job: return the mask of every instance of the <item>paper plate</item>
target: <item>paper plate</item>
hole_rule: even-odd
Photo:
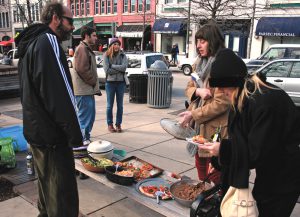
[[[177,120],[175,120],[167,118],[163,118],[160,122],[161,127],[168,133],[178,139],[184,140],[187,138],[189,138],[195,136],[196,134],[195,130],[189,127],[185,128],[180,125]]]

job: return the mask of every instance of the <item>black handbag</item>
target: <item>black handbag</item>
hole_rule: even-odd
[[[199,195],[198,195],[196,199],[191,206],[190,211],[190,217],[219,217],[220,215],[220,206],[221,202],[220,189],[221,189],[220,185],[217,185],[212,188],[208,190],[203,192]]]

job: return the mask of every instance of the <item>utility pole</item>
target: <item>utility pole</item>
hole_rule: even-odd
[[[189,38],[190,34],[189,36],[190,26],[190,18],[191,4],[191,0],[188,0],[188,15],[187,26],[186,41],[186,58],[190,57],[189,56]]]
[[[28,19],[28,23],[27,24],[28,26],[32,24],[31,14],[30,1],[31,0],[26,0],[27,5]]]
[[[247,49],[247,58],[250,58],[251,48],[253,33],[254,22],[255,18],[256,6],[256,0],[253,0],[252,16],[251,18],[250,31],[249,39]]]
[[[144,41],[144,36],[145,28],[146,16],[145,18],[146,10],[146,0],[143,0],[143,29],[142,33],[141,46],[141,51],[145,50],[143,49]]]

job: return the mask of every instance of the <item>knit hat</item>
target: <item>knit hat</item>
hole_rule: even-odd
[[[245,82],[245,78],[247,75],[247,68],[243,60],[239,57],[230,49],[221,49],[217,54],[215,60],[212,64],[209,82],[210,87],[243,87],[243,86]]]
[[[109,46],[107,47],[109,47],[115,43],[119,43],[120,46],[121,44],[121,43],[119,39],[117,38],[112,38],[110,41]]]

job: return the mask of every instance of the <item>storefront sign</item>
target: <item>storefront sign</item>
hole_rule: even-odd
[[[143,32],[118,32],[117,30],[116,35],[118,37],[122,37],[137,38],[141,38],[143,36]]]
[[[280,36],[278,37],[285,36],[291,36],[295,37],[296,36],[295,33],[284,33],[270,32],[258,32],[258,35],[261,36]]]

